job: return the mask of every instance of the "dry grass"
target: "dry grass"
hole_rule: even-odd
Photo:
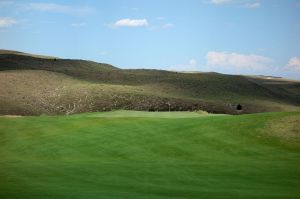
[[[300,116],[298,115],[290,115],[292,116],[287,116],[282,118],[276,119],[274,119],[268,122],[266,126],[267,131],[264,131],[264,134],[270,136],[278,138],[282,141],[287,142],[295,143],[300,145]]]
[[[280,103],[271,99],[267,99],[254,95],[248,98],[241,93],[230,94],[226,91],[214,91],[214,85],[216,90],[220,90],[217,85],[217,82],[206,83],[208,88],[204,85],[200,85],[201,89],[198,84],[194,83],[188,86],[184,85],[178,85],[165,82],[161,82],[142,84],[122,84],[98,82],[92,82],[72,77],[61,73],[39,70],[13,70],[9,71],[0,71],[0,113],[6,115],[70,114],[83,112],[106,111],[121,109],[132,110],[168,111],[169,109],[173,111],[196,110],[204,110],[209,112],[226,113],[233,113],[235,109],[231,104],[239,102],[243,104],[245,113],[268,111],[290,111],[299,109],[299,107],[286,103]],[[230,86],[231,82],[223,85]]]
[[[244,113],[249,113],[273,111],[300,111],[300,82],[284,80],[228,75],[213,73],[185,73],[156,70],[137,69],[133,70],[123,70],[107,64],[81,60],[58,59],[46,58],[25,53],[0,50],[0,114],[13,115],[17,114],[28,115],[53,114],[70,114],[84,112],[116,110],[118,109],[133,110],[156,111],[189,111],[202,110],[215,113],[223,113],[236,114],[235,104],[242,104]]]

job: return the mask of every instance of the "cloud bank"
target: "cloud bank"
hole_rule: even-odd
[[[16,20],[12,19],[14,18],[6,17],[0,17],[0,28],[9,27],[17,23]]]
[[[88,14],[92,12],[92,8],[85,6],[76,7],[74,6],[61,4],[51,3],[30,3],[25,6],[27,10],[33,10],[43,12],[52,12],[57,13],[70,14],[81,15]]]
[[[268,68],[272,62],[270,58],[258,55],[250,54],[251,55],[242,54],[231,52],[223,52],[211,51],[207,53],[206,58],[207,64],[208,66],[219,67],[228,67],[240,69],[260,70]]]
[[[72,23],[71,26],[74,27],[82,27],[86,25],[86,23],[82,22],[80,23]]]
[[[211,0],[212,5],[213,4],[218,4],[216,5],[220,4],[223,4],[231,2],[233,0]]]
[[[210,0],[210,3],[216,5],[231,4],[238,5],[242,7],[249,8],[251,9],[260,7],[261,5],[259,1],[260,0],[246,0],[242,1],[234,0]]]
[[[262,5],[258,2],[253,2],[255,3],[248,3],[244,4],[244,7],[252,9],[250,8],[254,9],[252,8],[257,8],[261,6]]]
[[[300,72],[300,58],[296,57],[292,57],[289,61],[285,68],[286,69],[288,70]]]
[[[124,18],[126,19],[121,19],[117,21],[114,23],[114,27],[145,27],[149,25],[148,21],[146,20],[148,19],[136,19]]]
[[[198,63],[196,59],[193,58],[191,59],[187,62],[188,63],[176,65],[168,68],[167,70],[174,71],[186,71],[184,72],[191,71],[199,71]]]

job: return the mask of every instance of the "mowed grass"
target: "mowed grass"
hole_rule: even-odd
[[[298,123],[300,116],[300,112],[282,113],[269,113],[235,116],[223,115],[216,117],[214,115],[184,112],[180,113],[153,113],[122,111],[103,113],[91,113],[68,116],[62,116],[22,117],[18,118],[8,117],[0,117],[0,199],[10,198],[98,198],[111,199],[196,198],[300,198],[300,148]],[[293,133],[286,134],[281,130],[277,132],[277,128],[286,128]],[[290,140],[289,135],[293,135]]]
[[[189,111],[182,111],[162,112],[151,112],[137,111],[133,111],[119,110],[121,111],[116,111],[104,112],[85,114],[90,117],[109,118],[133,118],[131,117],[140,118],[193,118],[203,116],[220,116],[225,114],[208,114],[207,112],[203,111],[187,112]],[[81,117],[81,113],[77,116]]]

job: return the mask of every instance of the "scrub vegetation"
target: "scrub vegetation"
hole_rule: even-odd
[[[279,78],[267,78],[259,76],[247,76],[227,75],[215,73],[185,73],[157,70],[146,70],[142,69],[132,70],[119,69],[111,65],[82,60],[72,60],[26,54],[12,51],[0,51],[0,115],[39,115],[44,114],[51,115],[101,111],[122,110],[167,111],[193,111],[202,110],[212,113],[218,113],[237,114],[236,105],[241,104],[243,109],[240,113],[249,113],[273,111],[293,111],[300,110],[300,82]]]

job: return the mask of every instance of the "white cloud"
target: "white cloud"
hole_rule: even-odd
[[[165,17],[159,16],[160,17],[156,17],[156,19],[162,21],[160,20],[165,20]]]
[[[171,23],[167,23],[163,25],[163,28],[173,28],[174,26],[175,25]]]
[[[69,14],[75,14],[82,15],[87,14],[92,12],[92,8],[85,6],[78,7],[67,5],[51,3],[30,3],[26,5],[26,9],[39,11],[44,12],[51,12]]]
[[[86,25],[87,24],[83,22],[81,23],[72,23],[71,26],[74,27],[81,27]]]
[[[285,69],[289,70],[296,71],[300,72],[300,58],[296,57],[292,57],[289,61],[285,68]]]
[[[206,56],[207,64],[208,66],[219,67],[233,67],[239,69],[240,69],[261,70],[269,67],[272,62],[270,58],[258,55],[251,54],[249,55],[242,54],[236,53],[209,51]]]
[[[132,11],[139,11],[139,8],[135,7],[131,8]]]
[[[262,5],[258,2],[253,2],[255,3],[250,3],[244,4],[244,7],[249,8],[257,8],[261,6]]]
[[[116,27],[145,27],[149,25],[147,19],[134,19],[124,18],[126,19],[121,19],[115,22],[113,26]]]
[[[213,4],[217,4],[218,5],[228,3],[232,1],[233,0],[211,0],[210,2]]]
[[[0,17],[0,28],[9,27],[17,23],[17,21],[12,18],[8,17]]]
[[[189,60],[188,63],[184,64],[176,65],[168,68],[168,70],[175,71],[199,71],[198,64],[196,59],[193,58]]]
[[[197,65],[197,61],[194,59],[190,59],[189,62],[189,66],[196,67]]]
[[[210,0],[210,3],[217,5],[220,5],[229,4],[238,6],[252,9],[255,8],[257,8],[261,6],[260,2],[259,1],[261,0]]]

